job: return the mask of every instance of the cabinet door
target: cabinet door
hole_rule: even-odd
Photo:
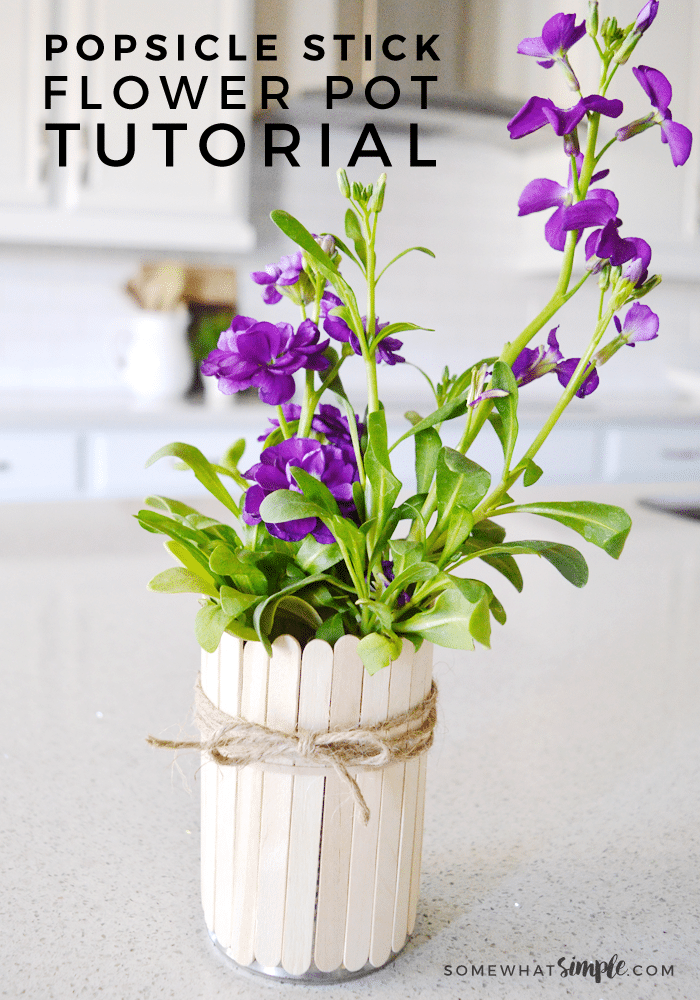
[[[242,193],[246,156],[228,168],[208,164],[199,152],[200,134],[212,124],[223,123],[233,125],[246,135],[248,110],[221,110],[221,75],[246,76],[251,60],[230,62],[228,58],[228,36],[235,33],[239,51],[246,52],[248,40],[242,3],[228,0],[150,0],[145,4],[140,0],[71,0],[68,35],[71,40],[90,33],[105,41],[104,55],[93,61],[83,61],[72,46],[69,71],[71,91],[68,100],[81,124],[78,156],[71,172],[70,204],[81,209],[158,214],[193,215],[213,217],[239,212],[243,205]],[[148,98],[142,106],[131,110],[120,107],[113,94],[116,82],[128,76],[137,77],[148,87]],[[127,124],[135,124],[135,153],[131,162],[119,167],[104,165],[96,155],[96,125],[105,124],[105,152],[114,160],[124,156],[127,149]],[[197,109],[193,109],[183,88],[176,109],[170,109],[160,77],[165,77],[173,98],[181,78],[187,78],[195,99],[202,80],[207,77]],[[165,132],[152,130],[152,123],[185,124],[188,130],[173,133],[174,166],[166,167]],[[237,148],[233,136],[222,132],[209,142],[212,153],[223,160]],[[156,62],[147,58],[147,38],[154,34],[165,36],[166,58]],[[136,103],[146,91],[135,81],[125,83],[119,93],[126,103]],[[136,41],[136,49],[115,59],[115,35],[132,35]],[[219,42],[207,41],[201,50],[206,54],[219,53],[217,60],[198,59],[193,49],[197,38],[206,34],[217,36]],[[87,77],[87,103],[102,107],[82,109],[82,77]],[[184,60],[178,60],[178,35],[184,36]],[[231,100],[249,105],[246,95]],[[244,82],[230,85],[247,91]]]
[[[49,31],[49,0],[7,0],[3,3],[0,36],[0,134],[2,138],[2,155],[0,159],[0,203],[4,205],[38,206],[46,203],[49,195],[48,174],[48,134],[43,127],[48,113],[43,110],[43,79],[47,64],[43,60],[45,34]]]

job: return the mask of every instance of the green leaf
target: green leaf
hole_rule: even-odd
[[[529,460],[523,476],[523,485],[527,487],[534,484],[543,475],[543,471],[533,460]]]
[[[447,521],[447,535],[444,543],[441,564],[443,564],[452,553],[459,549],[471,531],[474,523],[472,513],[458,503],[453,509]]]
[[[473,536],[466,539],[462,546],[461,552],[467,555],[473,553],[483,560],[487,564],[507,578],[520,593],[523,588],[523,578],[517,563],[511,554],[503,554],[481,555],[482,551],[487,550],[492,547],[490,543]]]
[[[415,461],[417,492],[428,492],[430,488],[435,472],[440,451],[442,447],[440,436],[434,428],[428,428],[415,434]]]
[[[222,459],[222,464],[231,468],[237,470],[239,462],[245,450],[246,444],[245,438],[240,438],[233,443],[225,453]]]
[[[498,555],[504,553],[509,555],[524,554],[535,554],[544,558],[548,561],[570,582],[577,587],[584,587],[588,580],[588,569],[585,559],[579,551],[571,546],[544,540],[525,540],[505,543],[482,550],[479,554],[481,558],[491,555]]]
[[[209,563],[206,554],[194,546],[180,541],[171,540],[164,543],[165,547],[184,567],[202,578],[215,590],[218,584],[209,571]]]
[[[301,543],[296,555],[296,563],[306,572],[320,573],[328,569],[342,560],[342,553],[337,543],[325,544],[317,542],[312,535],[308,535]]]
[[[339,515],[340,511],[337,503],[331,492],[325,484],[299,467],[293,467],[289,470],[302,491],[303,496],[308,500],[333,515]]]
[[[377,277],[377,282],[379,280],[386,270],[402,257],[413,251],[421,252],[435,258],[435,254],[430,249],[420,246],[417,246],[408,248],[397,255],[385,266]]]
[[[316,631],[316,638],[324,640],[333,646],[345,633],[342,614],[337,612],[320,625]]]
[[[368,445],[364,460],[366,476],[365,501],[368,518],[377,517],[377,533],[381,532],[383,526],[392,509],[395,500],[401,488],[401,483],[393,473],[388,452],[386,418],[383,409],[369,414],[367,419]]]
[[[165,534],[176,540],[186,540],[199,547],[205,547],[209,544],[210,540],[204,532],[190,527],[181,521],[150,510],[140,510],[136,516],[138,521],[149,530]]]
[[[394,579],[389,585],[383,595],[385,601],[388,603],[395,598],[412,583],[420,582],[431,579],[437,576],[440,572],[439,568],[432,562],[417,562],[405,568],[402,572],[395,575]]]
[[[409,322],[397,322],[389,324],[376,334],[372,343],[373,348],[377,346],[380,342],[388,336],[398,333],[418,330],[422,330],[426,332],[435,332],[430,328],[425,328]]]
[[[411,566],[423,561],[425,553],[425,546],[417,541],[406,539],[391,540],[389,546],[393,559],[394,566],[393,569],[395,575],[398,575]]]
[[[490,600],[491,596],[490,589],[481,581],[450,576],[451,583],[457,588],[468,603],[474,607],[469,620],[469,629],[472,637],[487,648],[490,648],[491,623],[490,618]]]
[[[241,592],[225,585],[220,588],[220,599],[223,610],[230,616],[234,618],[238,618],[251,607],[264,598],[260,595],[250,594]]]
[[[482,538],[492,544],[500,543],[506,536],[506,531],[501,524],[487,518],[484,518],[475,525],[472,531],[473,538]]]
[[[504,453],[504,467],[509,469],[518,433],[517,409],[518,405],[518,386],[510,366],[498,360],[494,365],[489,388],[499,389],[508,392],[507,396],[495,397],[493,401],[496,410],[501,418],[502,432],[501,440]]]
[[[234,619],[226,625],[225,631],[245,641],[258,641],[257,633],[251,628]]]
[[[276,593],[270,596],[256,607],[253,618],[254,625],[257,636],[263,643],[269,655],[271,648],[269,638],[270,631],[273,624],[279,601],[284,597],[290,595],[303,588],[327,579],[323,574],[317,574],[302,581],[291,584],[281,589]],[[319,615],[319,625],[321,620]]]
[[[309,501],[303,495],[291,490],[281,489],[269,494],[262,502],[260,508],[260,515],[265,523],[277,523],[294,520],[318,517],[327,512],[317,504]]]
[[[619,558],[630,530],[632,522],[627,512],[619,507],[587,501],[573,501],[571,502],[545,502],[513,506],[499,509],[496,513],[530,513],[552,519],[576,531],[585,539],[601,548],[614,558]]]
[[[488,491],[491,479],[490,474],[484,469],[465,456],[453,449],[444,447],[438,459],[436,476],[437,502],[440,520],[444,520],[457,503],[470,511],[473,510]]]
[[[185,462],[192,470],[197,478],[214,497],[237,516],[239,515],[239,509],[235,502],[223,485],[211,464],[201,452],[193,446],[179,442],[175,442],[165,446],[154,453],[146,463],[146,468],[161,458],[169,456],[177,458]]]
[[[345,217],[345,232],[348,237],[353,243],[358,257],[365,269],[367,265],[367,249],[366,242],[363,235],[361,225],[356,215],[351,208],[348,208]]]
[[[164,593],[196,593],[218,598],[219,594],[213,583],[209,583],[200,576],[188,569],[180,567],[172,567],[158,574],[150,580],[147,586],[149,590]]]
[[[220,576],[226,576],[232,579],[242,592],[260,595],[267,595],[269,590],[268,580],[263,572],[250,560],[242,558],[223,543],[216,546],[210,555],[209,564],[212,571]]]
[[[388,637],[378,633],[371,633],[360,640],[356,651],[370,676],[390,665],[394,657],[395,647]]]
[[[405,621],[395,623],[395,631],[417,633],[422,637],[441,646],[458,649],[474,650],[474,643],[469,626],[474,607],[455,586],[450,586],[437,597],[432,609],[417,614]]]
[[[161,496],[150,496],[145,498],[144,502],[148,505],[162,511],[165,511],[174,515],[184,517],[189,515],[198,513],[195,509],[179,501],[169,498]]]
[[[211,653],[215,652],[219,645],[222,636],[231,622],[230,616],[217,604],[206,604],[197,613],[195,620],[195,636],[201,647],[206,651]]]

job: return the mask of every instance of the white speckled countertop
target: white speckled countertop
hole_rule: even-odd
[[[700,524],[634,506],[636,496],[660,492],[656,487],[576,487],[548,491],[547,499],[591,498],[628,505],[636,525],[619,563],[583,542],[592,574],[587,588],[577,592],[545,562],[523,556],[525,591],[518,596],[505,580],[496,587],[511,620],[494,635],[493,649],[467,654],[438,650],[435,669],[441,688],[439,733],[429,766],[422,891],[415,937],[393,966],[347,985],[314,988],[249,981],[230,970],[208,940],[200,910],[197,761],[181,757],[181,775],[168,754],[148,749],[143,738],[187,719],[199,653],[191,631],[195,599],[149,594],[144,583],[168,562],[156,538],[141,532],[129,518],[137,501],[4,506],[0,535],[3,696],[0,709],[2,915],[0,997],[45,1000],[70,998],[210,1000],[313,994],[330,1000],[487,997],[509,1000],[520,996],[696,1000],[700,993],[698,917],[700,721]],[[629,974],[600,982],[560,975],[559,959],[607,960],[615,953]],[[512,519],[509,537],[576,538],[551,522]]]

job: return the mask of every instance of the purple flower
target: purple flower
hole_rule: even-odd
[[[566,188],[555,181],[544,178],[539,178],[530,182],[523,191],[518,202],[519,216],[554,208],[556,209],[545,225],[545,237],[549,245],[557,250],[564,251],[567,231],[577,229],[580,235],[583,229],[596,225],[604,225],[609,219],[617,217],[618,201],[613,192],[606,189],[589,189],[585,199],[574,204],[573,173],[570,165],[568,185]],[[592,176],[591,183],[606,177],[609,170],[603,170]],[[583,154],[578,154],[576,158],[579,171],[583,160]]]
[[[291,438],[262,451],[259,462],[242,475],[254,482],[245,495],[242,513],[243,520],[250,525],[261,524],[260,506],[264,498],[279,489],[301,492],[292,474],[293,468],[300,468],[325,484],[337,501],[342,517],[349,518],[357,513],[352,497],[352,483],[359,480],[356,464],[343,449],[308,438]],[[286,541],[298,541],[310,534],[319,542],[329,544],[335,540],[329,529],[316,516],[283,522],[265,524],[271,535]]]
[[[655,124],[659,124],[661,129],[661,141],[669,145],[674,166],[685,165],[692,148],[692,133],[687,127],[673,120],[669,105],[672,98],[672,88],[667,78],[659,71],[647,66],[640,66],[632,69],[634,74],[656,111],[645,118],[637,120],[618,130],[616,134],[619,141],[625,141]]]
[[[557,13],[544,24],[541,37],[526,38],[519,44],[516,52],[537,58],[540,66],[550,68],[557,62],[561,65],[573,90],[579,90],[579,85],[567,58],[567,52],[586,32],[585,20],[576,27],[574,14]]]
[[[571,134],[587,112],[600,113],[609,117],[616,118],[622,114],[624,104],[619,100],[609,100],[598,95],[591,95],[582,99],[570,109],[558,109],[550,98],[531,97],[507,125],[511,139],[520,138],[533,132],[548,124],[552,125],[556,135],[563,136]]]
[[[556,335],[557,326],[549,332],[546,348],[543,344],[537,348],[524,348],[513,363],[512,369],[519,386],[524,385],[553,371],[562,385],[567,386],[581,358],[564,359],[559,347]],[[599,383],[599,377],[593,365],[591,370],[577,391],[576,396],[583,397],[594,391]]]
[[[202,363],[201,370],[203,375],[216,375],[219,389],[225,394],[232,394],[254,386],[258,388],[261,401],[273,405],[288,402],[295,392],[294,373],[302,368],[321,371],[329,367],[329,363],[322,353],[330,341],[319,343],[320,331],[310,319],[303,321],[296,332],[289,323],[273,324],[265,321],[259,322],[249,317],[235,316],[229,329],[220,334],[217,348],[212,351]]]
[[[282,294],[278,289],[277,285],[286,286],[294,284],[298,281],[303,268],[303,262],[301,250],[289,255],[283,256],[278,263],[268,265],[265,270],[252,272],[250,276],[255,283],[265,286],[262,293],[263,300],[268,304],[275,304],[281,300]]]
[[[614,318],[615,325],[619,334],[628,346],[634,347],[636,342],[647,341],[658,337],[659,317],[646,305],[635,302],[628,311],[622,325],[617,315]]]
[[[638,15],[634,26],[633,33],[640,36],[643,35],[653,22],[657,15],[659,4],[659,0],[648,0]]]
[[[547,348],[543,345],[536,348],[524,348],[513,363],[512,370],[518,385],[522,386],[556,369],[557,365],[564,360],[560,351],[556,336],[557,326],[548,335]]]
[[[355,333],[341,317],[332,315],[330,311],[335,308],[343,305],[342,301],[332,293],[326,292],[321,302],[321,313],[324,331],[334,339],[340,342],[349,343],[356,355],[361,355],[361,349],[358,337]],[[383,362],[389,365],[405,362],[405,358],[395,353],[402,348],[403,342],[396,338],[386,337],[377,345],[376,352],[377,362]],[[377,333],[386,327],[389,323],[382,323],[376,318],[375,323],[375,329]],[[363,315],[362,319],[364,331],[367,332],[367,317]]]
[[[652,254],[651,246],[641,238],[632,237],[624,239],[626,243],[631,244],[635,247],[635,256],[629,259],[622,267],[622,277],[634,285],[635,289],[641,287],[648,277],[648,269]]]
[[[339,409],[329,404],[320,404],[319,413],[313,416],[311,426],[312,430],[325,436],[328,443],[343,449],[349,449],[354,455],[354,450],[347,417],[343,415]],[[287,403],[282,408],[284,417],[288,422],[299,420],[301,413],[301,405],[292,403]],[[270,419],[270,427],[257,439],[263,443],[272,431],[279,426],[279,421],[275,419]],[[360,440],[365,431],[365,426],[355,414],[358,437]]]
[[[591,233],[587,239],[585,249],[588,269],[593,273],[597,273],[608,263],[614,266],[621,266],[636,258],[640,251],[635,238],[624,239],[619,236],[618,229],[621,223],[619,219],[612,219],[604,227]]]
[[[587,367],[587,373],[582,383],[576,392],[577,397],[582,398],[593,392],[599,386],[599,376],[594,364],[591,361]],[[571,358],[560,363],[557,367],[556,371],[558,380],[563,387],[567,387],[581,359],[579,358]]]

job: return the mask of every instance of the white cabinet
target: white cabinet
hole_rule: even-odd
[[[49,195],[48,171],[49,149],[49,136],[44,127],[47,114],[43,111],[44,37],[49,28],[49,0],[12,0],[3,4],[0,37],[0,129],[3,151],[0,161],[0,204],[28,207],[46,205]]]
[[[627,427],[611,429],[606,435],[603,470],[603,479],[608,482],[633,482],[700,481],[700,427],[670,428]]]
[[[176,497],[203,495],[206,491],[189,470],[178,469],[173,458],[165,457],[146,469],[145,464],[149,457],[166,444],[176,441],[182,441],[199,448],[211,462],[218,462],[237,437],[246,436],[233,430],[198,429],[177,427],[158,430],[110,430],[91,432],[86,437],[86,463],[85,486],[87,495],[93,497],[142,497],[155,494]],[[241,468],[246,469],[256,460],[258,452],[253,443],[256,435],[249,433],[247,453],[250,457],[247,465],[243,459]],[[237,492],[235,484],[224,477],[224,482]]]
[[[78,434],[70,431],[46,431],[39,433],[31,431],[0,431],[0,500],[10,501],[31,499],[56,500],[72,498],[77,495],[80,487],[80,473],[79,458],[80,440]]]
[[[253,230],[247,221],[251,61],[251,0],[132,0],[58,0],[49,8],[48,0],[16,0],[3,6],[2,68],[4,116],[12,139],[9,165],[0,162],[6,208],[0,216],[0,241],[217,252],[247,250],[253,245]],[[45,61],[45,33],[49,32],[67,39],[66,50]],[[222,77],[243,76],[242,82],[228,82],[228,89],[243,92],[225,101],[242,107],[222,109]],[[202,133],[217,126],[204,148],[216,162],[208,162],[199,150]],[[50,110],[44,109],[44,75],[58,77],[51,84]],[[248,55],[246,61],[229,61],[229,37],[236,37],[236,53]],[[116,36],[124,36],[123,49],[135,40],[135,49],[115,58]],[[105,49],[97,59],[80,57],[78,42],[86,36],[95,36],[79,48],[83,56],[97,52],[99,39]],[[204,35],[214,36],[201,44],[203,55],[219,54],[214,60],[197,57],[194,44]],[[147,45],[150,35],[165,49],[165,59],[153,61],[159,50]],[[47,119],[54,125],[80,126],[60,133],[42,128]],[[129,131],[133,132],[133,158],[118,166],[127,153]],[[59,134],[65,146],[65,165],[59,165]],[[191,107],[184,81],[186,77],[196,107]],[[235,162],[221,166],[235,151],[241,154]],[[180,126],[175,130],[153,129],[153,125]],[[172,139],[172,167],[165,153]],[[182,37],[183,59],[179,59],[178,38]]]

